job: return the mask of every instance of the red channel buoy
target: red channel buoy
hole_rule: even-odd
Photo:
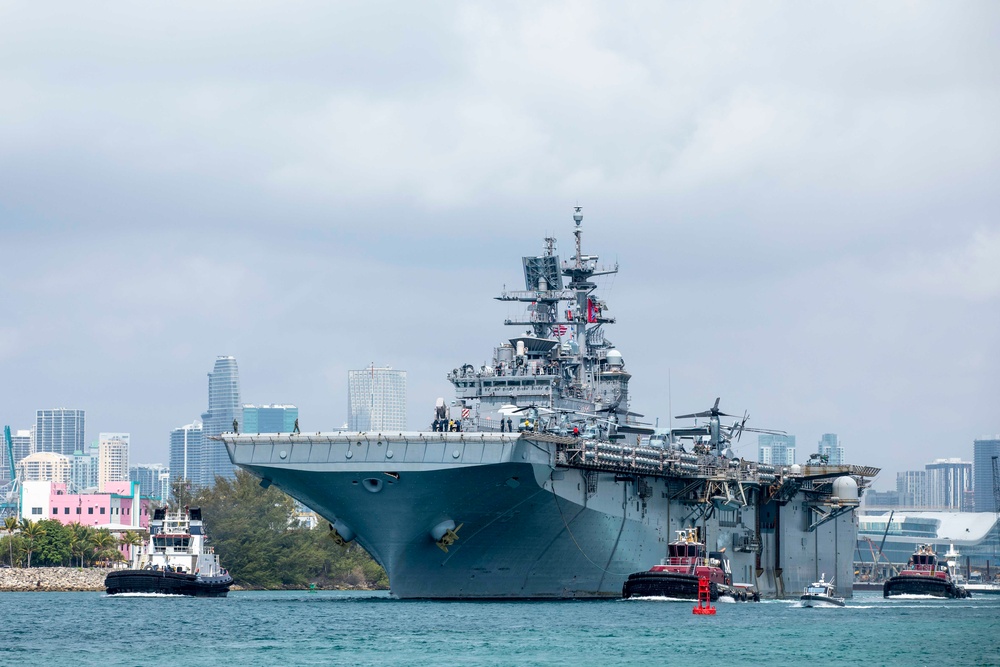
[[[693,608],[693,614],[704,615],[716,615],[716,608],[711,603],[709,580],[705,577],[699,578],[698,601],[698,606]]]

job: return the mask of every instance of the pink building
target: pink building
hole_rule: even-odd
[[[140,498],[138,484],[133,482],[107,482],[105,493],[81,494],[69,494],[65,483],[42,481],[27,481],[22,484],[21,517],[33,521],[52,519],[68,525],[74,523],[101,528],[106,528],[114,532],[140,528],[149,529],[149,498]]]

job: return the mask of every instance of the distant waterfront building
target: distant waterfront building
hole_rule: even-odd
[[[242,416],[238,367],[235,358],[231,356],[218,356],[212,372],[208,374],[209,382],[209,400],[207,412],[202,414],[203,428],[203,438],[201,486],[213,486],[216,476],[232,479],[235,475],[235,468],[229,459],[225,446],[222,442],[211,440],[213,436],[232,431],[234,420],[238,423]]]
[[[963,462],[960,458],[936,459],[925,466],[926,478],[926,501],[928,509],[950,509],[962,511],[967,511],[966,502],[966,494],[972,487],[972,462]]]
[[[76,451],[71,458],[71,470],[68,488],[70,493],[94,492],[98,491],[100,471],[99,444],[95,442],[85,451]]]
[[[98,490],[103,493],[109,482],[127,482],[129,478],[129,455],[130,433],[100,433],[99,438],[99,469]]]
[[[385,367],[372,366],[365,369],[348,371],[348,380],[348,431],[406,431],[406,372]]]
[[[864,507],[890,508],[895,507],[899,507],[899,492],[895,490],[885,491],[876,491],[869,489],[864,491],[863,500]]]
[[[994,494],[993,479],[992,456],[1000,457],[1000,435],[992,436],[974,440],[973,463],[973,470],[974,512],[996,512],[997,510]]]
[[[242,430],[247,433],[289,433],[293,431],[298,415],[298,408],[293,405],[280,404],[268,405],[255,405],[247,404],[242,406]]]
[[[85,450],[85,410],[58,408],[37,410],[34,434],[34,452],[51,452],[71,456],[76,450]]]
[[[138,484],[140,495],[160,501],[166,501],[169,497],[169,472],[163,464],[138,464],[129,468],[129,481]]]
[[[926,471],[904,471],[897,473],[897,491],[899,495],[899,503],[901,507],[916,508],[926,508],[927,499],[926,485],[927,475]]]
[[[758,462],[779,466],[788,466],[796,463],[796,450],[795,435],[759,434],[758,439]]]
[[[21,518],[36,521],[47,519],[56,520],[66,525],[77,523],[88,526],[107,528],[113,531],[120,531],[132,528],[148,528],[149,521],[148,498],[140,498],[138,485],[128,482],[108,482],[108,491],[104,493],[78,494],[71,493],[65,483],[46,481],[28,481],[23,484]]]
[[[22,459],[16,466],[19,478],[22,482],[35,481],[41,481],[65,484],[69,481],[71,468],[70,457],[52,452],[37,452]]]
[[[170,483],[183,479],[190,483],[193,489],[204,486],[202,482],[202,454],[203,432],[202,424],[197,422],[174,429],[170,435],[169,455]]]
[[[832,433],[822,435],[818,445],[818,453],[822,456],[826,456],[828,465],[846,465],[844,449],[841,445],[838,436]]]
[[[972,567],[982,568],[990,562],[995,569],[997,562],[997,545],[1000,538],[1000,528],[995,515],[969,512],[879,508],[870,510],[864,509],[858,515],[858,535],[856,557],[860,557],[859,565],[871,564],[874,559],[886,558],[898,567],[906,563],[919,545],[932,543],[940,556],[952,545],[960,552],[963,568],[967,558]],[[873,550],[881,545],[883,557],[874,555]]]

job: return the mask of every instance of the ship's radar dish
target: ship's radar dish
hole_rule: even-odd
[[[581,225],[583,217],[582,210],[582,206],[574,206],[574,214],[573,218],[577,226]]]

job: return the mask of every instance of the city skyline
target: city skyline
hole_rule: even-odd
[[[795,433],[803,451],[827,432],[837,432],[854,462],[884,469],[877,488],[891,488],[897,471],[966,452],[974,439],[1000,432],[994,401],[1000,394],[1000,205],[1000,116],[996,3],[974,3],[958,11],[939,3],[794,5],[660,3],[623,9],[614,4],[433,4],[388,24],[379,5],[309,6],[303,27],[287,34],[272,28],[283,7],[266,1],[238,12],[207,11],[191,22],[179,6],[125,7],[110,21],[106,10],[74,4],[54,13],[36,2],[12,5],[0,27],[0,75],[13,92],[0,132],[1,247],[0,420],[15,429],[30,428],[37,408],[82,407],[92,428],[130,432],[138,459],[162,460],[167,433],[204,413],[204,373],[218,353],[241,360],[241,395],[296,404],[303,432],[338,428],[346,419],[346,372],[378,359],[407,370],[407,415],[411,428],[430,424],[435,398],[452,396],[448,371],[488,361],[493,348],[521,332],[502,323],[525,314],[494,298],[524,280],[521,257],[537,255],[550,235],[563,260],[574,251],[572,205],[583,206],[583,249],[621,270],[596,282],[617,323],[604,329],[632,369],[629,408],[665,428],[671,415],[707,409],[719,395],[726,413],[752,415],[747,426]],[[755,445],[745,435],[734,452],[752,459]],[[44,41],[22,26],[47,26]]]
[[[185,477],[199,486],[210,485],[215,473],[207,473],[207,464],[201,460],[204,455],[203,426],[201,422],[196,422],[170,430],[161,452],[151,447],[152,454],[143,458],[163,457],[155,462],[171,471],[172,480],[179,474],[172,471],[197,470],[199,475]],[[778,465],[804,464],[813,453],[830,456],[829,463],[833,465],[859,463],[847,453],[836,433],[823,432],[818,438],[818,442],[809,452],[801,453],[796,445],[797,439],[796,434],[776,435],[761,434],[757,438],[757,460]],[[872,486],[873,490],[882,492],[898,490],[901,476],[907,480],[910,495],[926,495],[926,488],[913,492],[913,484],[925,484],[907,476],[916,473],[920,475],[926,474],[924,470],[915,470],[915,466],[924,466],[962,459],[935,457],[922,463],[916,460],[909,466],[901,465],[880,475]],[[263,409],[269,416],[264,418],[268,425],[277,426],[279,421],[282,429],[272,429],[276,432],[290,432],[298,418],[298,407],[288,404],[239,404],[239,410],[232,413],[239,415],[238,422],[242,425],[248,408],[256,410]],[[216,389],[216,401],[232,401],[233,381],[229,371],[236,369],[236,399],[238,403],[238,371],[235,358],[229,355],[217,355],[215,373],[222,367],[225,375],[226,390]],[[969,445],[968,459],[973,460],[980,445],[985,453],[992,445],[1000,455],[1000,435],[976,437]],[[27,452],[32,446],[32,429],[12,429],[16,459],[22,458],[17,452]],[[975,477],[985,480],[988,490],[980,493],[990,493],[988,501],[992,503],[992,467],[986,454],[979,456],[988,463]],[[348,372],[348,385],[354,373],[371,373],[375,370],[393,371],[389,367],[371,367]],[[6,446],[0,460],[0,480],[6,479]],[[773,461],[769,449],[774,446],[779,446],[782,452],[780,461]],[[85,454],[98,446],[102,433],[79,453]],[[73,419],[83,418],[87,410],[74,410]],[[36,410],[36,420],[44,412],[50,414],[53,410]],[[210,402],[212,399],[212,373],[210,373]],[[322,430],[336,430],[342,426],[330,426]],[[845,457],[844,462],[837,459],[838,454]],[[34,454],[40,451],[36,442]],[[791,459],[784,458],[786,449]],[[60,407],[59,412],[71,412]],[[971,479],[974,473],[974,467],[969,474]],[[947,447],[948,451],[955,451],[954,447]],[[231,467],[227,457],[225,465]],[[406,371],[394,371],[405,375]],[[227,428],[219,427],[223,433]],[[128,436],[130,434],[108,434]],[[218,398],[224,395],[229,398]],[[223,367],[218,365],[221,360]],[[351,409],[349,400],[348,411]]]

